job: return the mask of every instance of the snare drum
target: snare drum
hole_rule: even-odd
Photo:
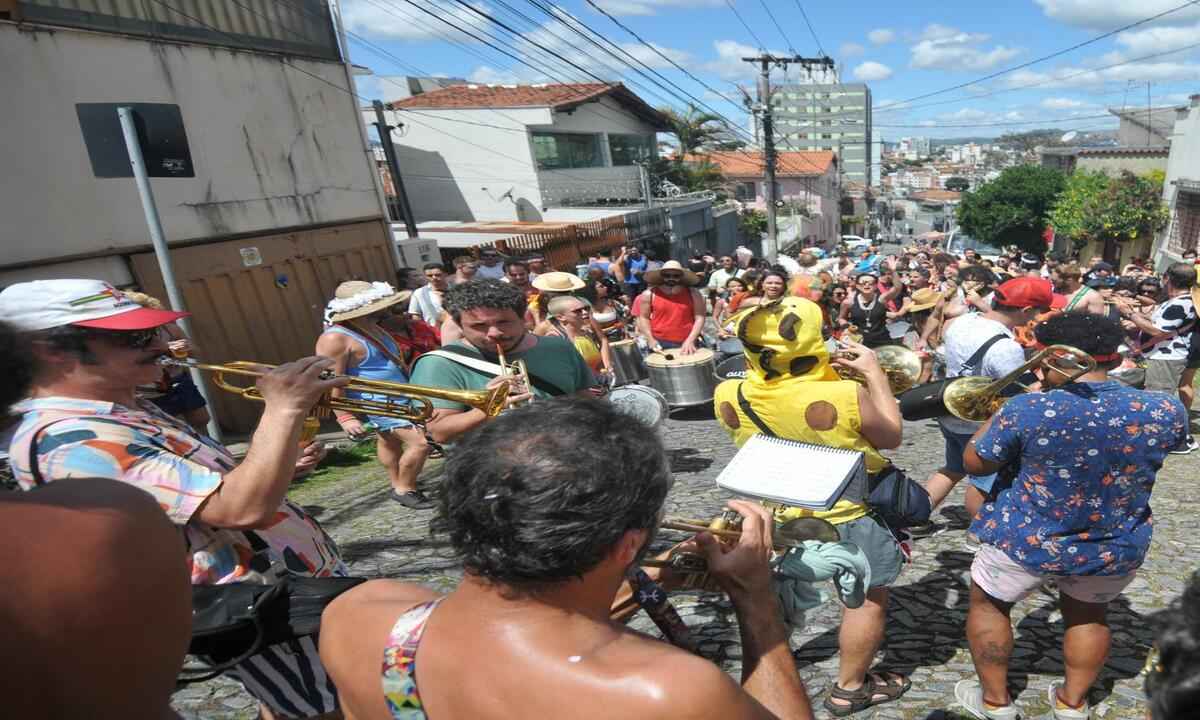
[[[654,353],[645,358],[645,364],[649,372],[650,384],[662,393],[671,407],[680,407],[706,404],[712,401],[717,381],[714,371],[714,353],[711,349],[701,348],[691,355],[684,355],[677,349]]]
[[[648,377],[646,366],[643,361],[641,351],[634,339],[609,343],[613,367],[614,386],[622,386],[637,382]]]
[[[721,380],[742,379],[746,378],[746,372],[747,362],[744,354],[728,357],[717,364],[715,372],[717,377]]]
[[[660,427],[669,410],[669,406],[665,397],[659,392],[651,387],[633,384],[615,388],[607,395],[607,399],[621,412],[635,418],[649,426],[656,429]]]

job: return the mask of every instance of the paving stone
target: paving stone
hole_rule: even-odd
[[[885,662],[914,672],[915,686],[901,701],[857,713],[856,720],[899,718],[915,720],[957,720],[968,715],[954,708],[953,685],[975,675],[963,632],[969,595],[971,555],[962,550],[966,526],[962,486],[953,492],[934,518],[943,530],[916,543],[916,555],[891,592]],[[1122,597],[1110,605],[1109,619],[1114,635],[1114,650],[1097,686],[1112,685],[1112,691],[1094,690],[1093,703],[1107,709],[1096,717],[1133,718],[1147,715],[1139,674],[1151,636],[1148,615],[1167,606],[1181,590],[1191,570],[1200,565],[1200,535],[1194,532],[1193,488],[1200,466],[1199,454],[1169,457],[1154,488],[1155,542],[1145,564]],[[348,479],[304,499],[305,504],[320,506],[319,520],[339,543],[355,574],[391,577],[425,584],[443,593],[455,587],[462,573],[444,540],[429,537],[429,512],[412,512],[386,500],[387,486],[382,469],[365,464]],[[707,518],[718,513],[729,496],[715,486],[714,479],[735,451],[708,411],[680,411],[665,422],[663,434],[676,479],[666,510],[672,516]],[[1013,607],[1015,646],[1013,667],[1029,674],[1020,701],[1030,719],[1046,714],[1045,687],[1062,673],[1061,636],[1063,629],[1054,594],[1040,591]],[[724,596],[712,593],[680,593],[673,601],[700,641],[706,655],[720,660],[721,668],[738,678],[742,656],[734,612]],[[791,635],[798,669],[818,706],[835,676],[838,661],[836,639],[841,610],[834,600],[807,613],[807,626]],[[227,720],[254,717],[256,706],[235,682],[220,679],[176,692],[172,702],[182,717]],[[906,423],[904,446],[887,454],[919,482],[938,468],[944,456],[941,433],[930,422]],[[658,637],[659,633],[642,613],[629,626]],[[422,484],[434,482],[439,470],[427,471]],[[663,537],[659,546],[666,548],[671,538]],[[818,708],[817,717],[830,717]]]

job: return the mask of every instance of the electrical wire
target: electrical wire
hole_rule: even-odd
[[[758,44],[759,49],[765,51],[766,46],[753,30],[746,22],[736,8],[731,0],[725,0],[725,4],[726,4],[749,34]]]
[[[799,55],[799,54],[795,47],[769,8],[765,0],[758,0],[780,34],[789,50],[794,55]]]
[[[795,0],[797,6],[804,20],[820,54],[823,57],[828,57],[824,50],[816,32],[812,24],[809,19],[808,15],[800,1],[801,0]]]

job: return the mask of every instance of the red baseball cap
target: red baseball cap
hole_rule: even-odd
[[[994,290],[994,302],[1001,305],[1012,308],[1051,308],[1054,302],[1054,296],[1052,285],[1048,279],[1028,276],[1023,276],[1006,281]]]
[[[154,328],[175,321],[188,313],[142,307],[108,283],[99,280],[77,279],[57,279],[17,283],[0,292],[0,319],[7,321],[23,331],[37,331],[66,325],[115,330],[141,330]]]

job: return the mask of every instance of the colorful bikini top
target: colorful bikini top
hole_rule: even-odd
[[[416,685],[415,679],[417,650],[429,617],[444,597],[414,606],[401,615],[391,629],[384,653],[382,668],[382,688],[391,717],[397,720],[426,720],[426,715]]]

